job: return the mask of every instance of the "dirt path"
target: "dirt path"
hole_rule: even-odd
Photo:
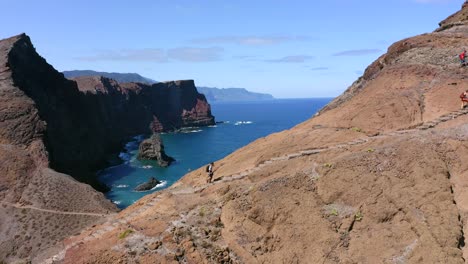
[[[34,210],[51,213],[57,214],[72,215],[94,216],[103,217],[103,216],[114,215],[115,213],[108,214],[98,213],[75,212],[71,212],[54,210],[40,208],[32,206],[23,205],[19,204],[15,204],[6,202],[0,202],[0,204],[2,204],[20,209],[29,209]]]
[[[264,167],[275,163],[275,162],[288,160],[296,158],[320,153],[325,151],[352,146],[369,142],[370,139],[384,138],[412,133],[418,131],[426,130],[434,127],[440,124],[456,118],[463,115],[468,114],[468,108],[458,110],[441,116],[436,119],[418,125],[413,128],[409,128],[404,130],[394,131],[364,138],[359,138],[352,141],[342,143],[324,148],[308,149],[297,152],[281,155],[283,156],[274,157],[260,163],[254,167],[244,171],[231,175],[218,177],[214,182],[200,186],[197,188],[193,188],[193,192],[199,192],[214,184],[241,179]],[[177,193],[181,192],[180,189]]]

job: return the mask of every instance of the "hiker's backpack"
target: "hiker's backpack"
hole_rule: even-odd
[[[207,165],[206,168],[206,172],[209,172],[209,169],[210,165]]]

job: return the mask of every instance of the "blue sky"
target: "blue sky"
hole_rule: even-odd
[[[360,76],[368,65],[386,51],[389,45],[403,38],[433,31],[439,22],[462,7],[463,0],[394,0],[390,1],[352,0],[329,0],[325,1],[297,0],[252,0],[248,1],[196,0],[189,1],[151,0],[132,1],[114,0],[91,1],[49,0],[34,1],[18,0],[2,0],[2,25],[0,29],[0,38],[6,38],[24,32],[30,36],[38,52],[58,70],[90,69],[99,71],[134,72],[159,81],[181,79],[194,79],[198,86],[225,87],[242,87],[253,91],[270,93],[279,98],[322,97],[331,97],[339,95]]]

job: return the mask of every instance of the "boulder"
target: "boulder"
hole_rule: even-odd
[[[140,143],[139,149],[138,160],[153,160],[157,161],[158,165],[162,167],[167,167],[175,160],[171,157],[166,155],[164,149],[163,143],[161,138],[159,134],[153,134],[150,138],[145,140]]]
[[[161,183],[162,182],[153,177],[152,177],[147,181],[149,182],[146,182],[137,186],[134,190],[137,191],[146,191],[150,190],[156,186],[157,185]]]

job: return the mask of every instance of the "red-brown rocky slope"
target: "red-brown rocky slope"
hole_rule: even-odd
[[[55,247],[59,241],[79,231],[86,226],[103,220],[107,214],[116,211],[115,206],[104,198],[102,194],[97,192],[89,186],[78,182],[69,176],[61,174],[49,168],[49,157],[45,143],[49,124],[45,122],[38,108],[38,104],[20,88],[15,75],[15,62],[11,60],[11,53],[23,48],[29,44],[25,36],[19,36],[0,41],[0,260],[8,262],[19,259],[29,259],[40,254],[45,250]],[[31,87],[41,88],[38,83],[34,84],[30,83]]]
[[[442,27],[434,32],[406,39],[393,44],[384,55],[370,65],[360,79],[313,118],[291,129],[259,139],[215,163],[214,182],[206,185],[206,172],[201,168],[188,174],[169,189],[145,197],[110,220],[65,241],[64,248],[54,256],[66,263],[225,263],[466,263],[468,255],[464,236],[468,231],[468,109],[460,109],[459,94],[468,88],[468,68],[461,68],[455,56],[468,46],[468,28],[462,23],[451,23],[451,27]],[[468,12],[465,4],[461,13]]]

